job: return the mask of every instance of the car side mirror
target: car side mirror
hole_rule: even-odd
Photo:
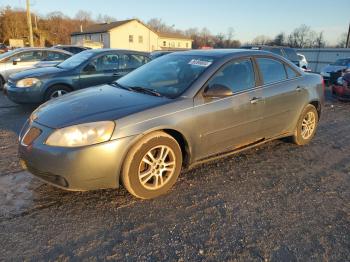
[[[93,64],[90,64],[86,65],[83,71],[86,73],[93,73],[97,71],[96,68]]]
[[[15,65],[22,60],[20,59],[22,58],[16,58],[14,59],[13,60],[13,65]]]
[[[232,96],[233,94],[232,90],[228,87],[224,85],[218,84],[214,84],[206,89],[203,95],[205,96],[203,97],[216,98],[222,98]]]

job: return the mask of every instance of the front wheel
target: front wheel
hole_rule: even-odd
[[[298,145],[304,145],[310,142],[314,136],[315,135],[318,123],[318,113],[316,109],[313,105],[309,104],[305,108],[301,114],[299,119],[297,125],[293,138],[294,143]]]
[[[60,97],[72,91],[71,90],[69,87],[62,85],[57,85],[48,89],[46,93],[45,94],[45,98],[44,96],[45,101],[47,101],[56,98]]]
[[[174,138],[163,132],[158,131],[147,135],[132,147],[127,156],[124,163],[122,173],[122,181],[125,187],[130,193],[139,198],[145,199],[149,199],[157,197],[167,192],[175,183],[180,173],[182,165],[182,154],[180,146]]]

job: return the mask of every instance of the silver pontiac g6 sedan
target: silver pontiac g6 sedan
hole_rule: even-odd
[[[75,92],[43,104],[33,113],[20,134],[20,155],[23,163],[33,175],[53,185],[68,190],[90,190],[104,188],[117,188],[122,183],[130,193],[137,197],[147,199],[156,197],[168,191],[175,183],[182,169],[223,156],[282,137],[291,137],[298,146],[308,144],[315,134],[324,98],[324,89],[322,76],[306,73],[282,57],[268,52],[236,49],[238,50],[218,50],[178,52],[161,57],[145,65],[109,85],[102,85]]]

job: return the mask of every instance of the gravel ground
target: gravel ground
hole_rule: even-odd
[[[181,178],[170,193],[155,200],[143,201],[131,197],[124,189],[77,193],[65,192],[42,183],[23,172],[8,174],[19,170],[16,157],[17,140],[14,136],[31,110],[16,107],[0,108],[0,175],[0,260],[127,260],[164,260],[181,261],[194,260],[217,261],[229,260],[234,261],[350,261],[350,104],[328,101],[324,110],[316,137],[309,145],[301,147],[279,140],[196,168],[181,174]]]

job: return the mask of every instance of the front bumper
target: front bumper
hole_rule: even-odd
[[[22,163],[32,174],[48,183],[60,188],[76,191],[82,191],[109,188],[115,188],[119,187],[119,177],[124,159],[129,148],[135,138],[134,136],[110,141],[94,145],[76,148],[71,148],[55,147],[49,146],[44,143],[53,130],[34,122],[30,124],[27,122],[20,134],[20,140],[19,153]],[[24,133],[32,126],[39,128],[42,132],[39,137],[35,139],[33,143],[28,146],[21,144]]]
[[[7,82],[4,86],[4,92],[8,97],[10,100],[16,103],[41,103],[43,100],[43,93],[41,88],[39,87],[17,88],[14,84]]]

